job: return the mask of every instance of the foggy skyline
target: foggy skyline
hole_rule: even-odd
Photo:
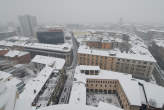
[[[12,22],[13,21],[18,21],[18,16],[20,15],[29,14],[37,17],[38,22],[42,23],[95,23],[116,22],[118,22],[121,17],[126,22],[131,22],[152,23],[150,22],[157,23],[164,23],[164,16],[163,12],[164,8],[163,3],[164,5],[164,0],[0,0],[0,11],[1,15],[0,19],[0,23]]]

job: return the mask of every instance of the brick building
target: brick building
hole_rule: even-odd
[[[144,55],[140,55],[132,54],[122,53],[118,51],[110,51],[100,50],[85,48],[79,48],[78,53],[78,64],[81,65],[95,65],[100,66],[100,68],[105,70],[109,70],[126,73],[132,74],[134,76],[141,78],[147,79],[152,74],[154,67],[154,65],[156,62],[154,58],[149,56]]]
[[[7,60],[12,61],[18,64],[20,64],[29,63],[31,60],[31,56],[29,52],[14,50],[8,50],[10,51],[3,56],[7,59]]]

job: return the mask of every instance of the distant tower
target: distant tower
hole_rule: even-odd
[[[35,16],[27,15],[22,15],[24,16],[19,16],[19,23],[20,21],[21,31],[22,35],[29,37],[30,36],[34,36],[34,31],[37,25],[37,20]]]
[[[123,18],[120,18],[119,20],[119,24],[120,26],[123,25]]]

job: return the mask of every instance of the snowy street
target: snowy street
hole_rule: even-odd
[[[72,86],[73,81],[73,77],[74,69],[70,69],[72,70],[67,70],[67,76],[68,74],[67,79],[65,83],[64,88],[61,95],[59,102],[59,104],[67,104],[69,101],[70,94]]]
[[[78,50],[75,39],[72,35],[73,49],[73,59],[72,64],[70,68],[67,68],[66,72],[67,78],[67,79],[64,86],[63,90],[58,103],[61,104],[67,104],[69,101],[70,94],[72,86],[73,80],[73,76],[75,71],[74,67],[75,68],[77,64],[77,48]]]

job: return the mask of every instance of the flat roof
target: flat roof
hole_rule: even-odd
[[[32,60],[31,62],[37,63],[44,64],[48,66],[52,66],[53,68],[58,69],[58,70],[63,68],[65,63],[65,60],[61,58],[52,57],[39,55],[36,55]]]
[[[75,104],[86,105],[86,90],[85,83],[81,82],[74,82],[72,86],[71,95],[70,94],[69,104]]]
[[[80,98],[81,102],[78,103],[81,103],[86,104],[86,100],[84,100],[86,96],[84,98],[84,94],[86,94],[86,92],[85,91],[83,95],[82,93],[82,91],[86,90],[85,84],[87,79],[110,79],[117,80],[119,81],[122,88],[125,93],[128,100],[131,105],[134,105],[141,106],[141,104],[145,104],[146,102],[146,97],[148,101],[154,101],[155,103],[156,104],[152,106],[155,107],[160,108],[163,106],[164,102],[164,94],[163,96],[164,91],[164,87],[141,80],[136,79],[132,78],[132,75],[124,73],[110,71],[104,70],[100,70],[100,74],[98,75],[86,75],[80,72],[81,69],[80,66],[77,66],[75,71],[73,87],[76,88],[76,91],[71,91],[71,97],[70,101],[72,101],[76,102],[77,99]],[[82,85],[84,86],[80,88],[80,86],[78,85],[78,83]],[[143,88],[142,88],[140,84],[144,85],[143,86]],[[78,95],[79,91],[81,93]],[[81,94],[82,94],[82,96],[78,96]],[[151,103],[148,104],[152,105],[151,104]],[[145,89],[145,94],[144,92]],[[74,102],[69,102],[72,103]],[[77,87],[74,87],[75,86]],[[79,88],[81,89],[78,89]],[[83,89],[85,90],[82,90]]]
[[[41,89],[44,85],[52,73],[53,72],[53,68],[46,66],[46,67],[42,69],[40,73],[38,73],[37,77],[32,79],[29,81],[27,83],[24,88],[25,88],[23,92],[20,95],[16,103],[15,109],[18,110],[30,110],[32,109],[32,105],[31,105],[35,98],[37,96]],[[37,92],[35,93],[34,94],[34,89]]]
[[[148,101],[150,105],[154,107],[154,106],[158,108],[162,108],[162,107],[164,103],[164,87],[156,85],[157,84],[147,83],[149,82],[142,81],[142,83],[144,86],[147,98]],[[153,105],[152,105],[151,101],[154,102],[156,103]]]
[[[164,47],[164,39],[156,39],[152,40],[154,41],[156,45],[160,47]]]
[[[22,41],[20,40],[13,42],[5,40],[1,40],[3,41],[0,41],[0,45],[3,46],[10,47],[14,46],[18,46],[27,48],[42,49],[47,50],[58,51],[63,52],[67,52],[71,51],[72,47],[72,44],[65,43],[61,44],[56,44],[58,45],[53,44],[49,44],[39,43],[30,43],[26,41]]]
[[[72,45],[67,43],[54,45],[55,44],[51,44],[37,43],[26,43],[24,46],[24,47],[31,48],[39,49],[50,50],[63,52],[67,52],[71,51],[72,47]]]
[[[76,91],[71,91],[71,92],[70,103],[74,103],[72,102],[71,101],[74,101],[75,104],[77,100],[78,99],[82,101],[84,102],[78,102],[81,103],[86,104],[85,100],[86,94],[84,91],[83,95],[82,93],[84,90],[81,89],[85,89],[86,92],[86,86],[85,88],[86,80],[89,79],[110,79],[119,80],[120,83],[127,97],[130,104],[132,105],[136,105],[140,106],[141,104],[140,94],[138,82],[131,80],[132,79],[132,75],[128,74],[127,74],[116,72],[104,70],[100,70],[100,74],[98,75],[86,75],[81,73],[80,71],[81,69],[79,65],[78,67],[77,65],[76,70],[74,77],[76,79],[73,84],[73,88],[76,88]],[[82,85],[83,83],[84,87],[79,88],[78,90],[79,86],[78,83]],[[81,93],[82,95],[83,96],[79,96]],[[135,96],[140,96],[138,97],[133,97]],[[80,92],[80,94],[77,93]],[[80,97],[81,99],[79,99]],[[77,87],[74,87],[75,86]]]
[[[12,76],[12,74],[6,73],[8,72],[0,71],[0,81],[3,81]]]
[[[99,66],[95,66],[83,65],[79,65],[82,71],[83,70],[100,70],[100,67]]]
[[[156,62],[156,61],[153,56],[145,55],[136,54],[128,53],[124,53],[126,52],[122,53],[118,50],[114,49],[116,50],[104,50],[94,49],[90,49],[88,46],[87,48],[83,46],[81,46],[80,48],[79,46],[78,53],[83,54],[88,54],[101,56],[105,56],[110,57],[108,56],[118,58],[128,59],[135,60],[145,61],[152,62]],[[113,55],[114,54],[116,55]]]
[[[9,50],[8,53],[7,52],[4,56],[13,58],[14,57],[18,56],[19,57],[29,54],[29,52],[22,51],[14,50]]]
[[[0,109],[7,110],[14,110],[14,108],[16,100],[17,95],[16,92],[17,91],[16,87],[12,86],[6,86],[6,84],[1,82],[0,83]]]
[[[46,107],[40,108],[37,110],[124,110],[120,108],[113,105],[102,102],[99,102],[98,107],[89,106],[89,105],[74,104],[63,104],[53,105]]]

